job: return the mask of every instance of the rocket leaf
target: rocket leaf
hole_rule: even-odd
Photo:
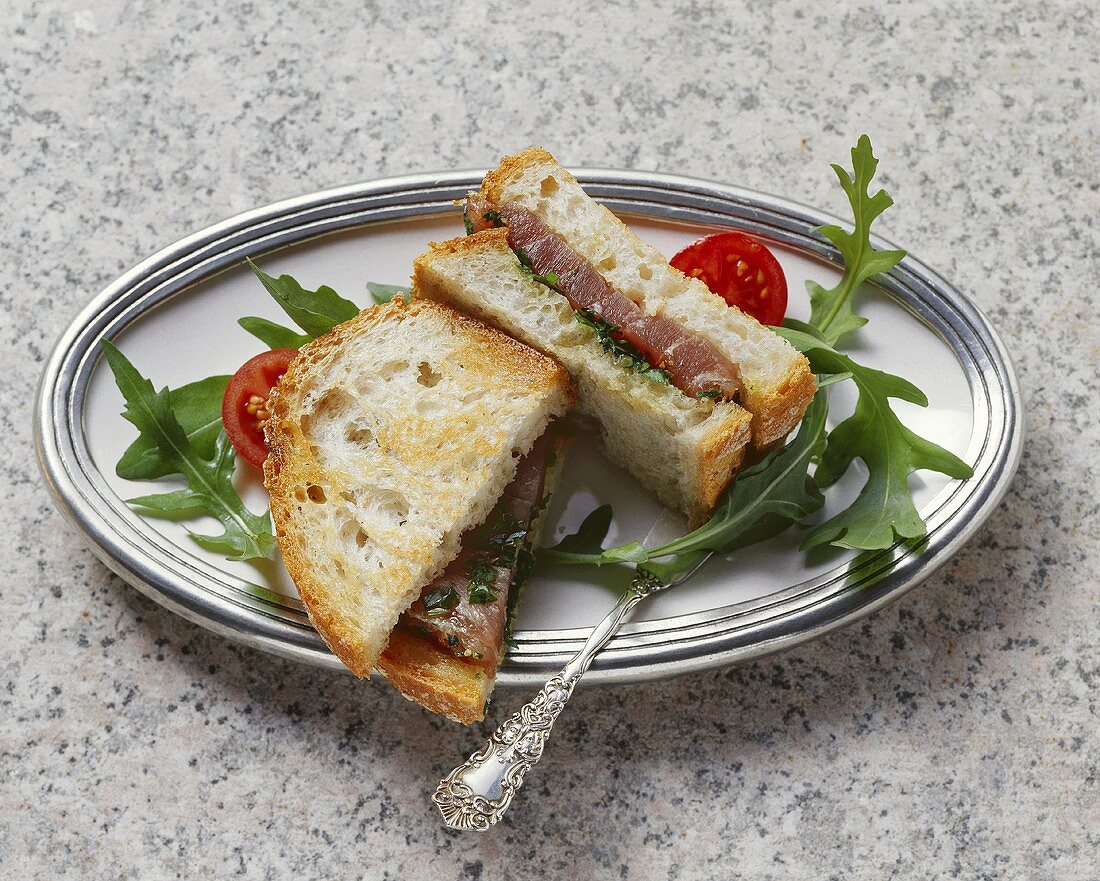
[[[684,569],[690,571],[706,551],[727,552],[741,545],[744,538],[751,534],[754,541],[777,534],[820,508],[825,500],[807,473],[810,463],[820,455],[824,438],[827,396],[818,393],[807,410],[798,433],[792,441],[739,474],[722,495],[714,514],[703,526],[673,541],[646,550],[638,541],[602,550],[600,545],[610,523],[611,512],[607,505],[596,509],[586,519],[578,532],[568,536],[555,547],[541,550],[541,556],[551,562],[601,565],[625,561],[641,563],[649,570],[664,575]],[[678,561],[652,565],[648,562],[674,555]]]
[[[298,334],[291,329],[261,317],[249,316],[238,319],[238,324],[245,330],[257,338],[271,349],[289,348],[297,349],[314,338],[309,335]]]
[[[889,547],[895,540],[921,538],[927,530],[913,503],[907,478],[918,469],[930,469],[960,480],[972,476],[972,469],[956,455],[908,429],[890,407],[890,399],[895,398],[926,407],[929,401],[922,391],[904,378],[861,365],[810,333],[783,326],[775,330],[807,356],[816,373],[849,374],[859,390],[855,412],[828,434],[827,443],[814,479],[822,488],[834,484],[858,457],[868,468],[868,479],[853,504],[813,530],[803,544],[807,548],[825,544],[860,550],[872,550]]]
[[[849,200],[854,215],[854,230],[850,233],[835,225],[826,225],[816,229],[837,247],[844,261],[844,273],[838,285],[828,290],[812,280],[806,283],[812,306],[810,323],[820,331],[826,341],[832,344],[866,324],[867,319],[857,314],[853,309],[852,296],[866,280],[893,267],[906,255],[903,250],[875,250],[870,243],[870,227],[874,220],[893,204],[891,197],[882,189],[870,196],[868,189],[879,162],[874,156],[868,135],[862,135],[851,152],[853,167],[852,175],[839,165],[832,166]]]
[[[249,259],[247,263],[270,294],[293,321],[308,335],[313,338],[323,335],[337,325],[356,316],[360,311],[356,305],[340,296],[334,289],[325,285],[320,286],[316,291],[308,291],[291,276],[283,274],[276,279],[264,272]]]
[[[222,427],[221,416],[221,403],[230,376],[223,375],[211,377],[170,390],[173,411],[193,448],[202,458],[213,458],[216,438]],[[122,478],[132,480],[149,480],[165,476],[174,472],[174,467],[166,460],[153,440],[148,435],[140,435],[126,450],[116,466],[116,474]]]
[[[210,459],[200,455],[174,412],[171,392],[166,387],[155,393],[152,383],[139,372],[112,343],[103,339],[101,346],[126,404],[122,415],[137,428],[146,442],[154,446],[171,474],[180,474],[186,482],[186,489],[140,497],[131,502],[144,511],[176,515],[189,511],[205,513],[218,519],[224,528],[221,535],[208,535],[191,532],[192,539],[205,548],[225,553],[229,560],[245,560],[270,556],[276,545],[269,514],[257,515],[247,509],[233,487],[232,479],[236,455],[223,428],[217,434]]]
[[[395,296],[399,296],[407,300],[412,289],[407,286],[367,282],[366,286],[371,297],[376,304],[386,303],[393,299]]]

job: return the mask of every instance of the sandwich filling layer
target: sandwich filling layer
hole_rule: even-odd
[[[510,610],[509,600],[514,586],[526,576],[532,561],[530,546],[532,526],[542,507],[546,471],[551,453],[551,430],[543,434],[519,463],[514,478],[483,525],[464,533],[461,553],[440,575],[423,589],[421,595],[401,617],[398,626],[436,644],[441,648],[493,674],[498,666]]]
[[[743,385],[739,368],[709,341],[689,332],[677,323],[661,315],[646,314],[637,304],[611,287],[595,268],[537,215],[515,201],[494,205],[479,195],[470,193],[466,207],[467,230],[473,232],[501,225],[506,225],[509,245],[537,280],[561,293],[578,313],[604,323],[613,335],[631,346],[654,367],[667,374],[669,382],[688,396],[737,400],[743,397]]]

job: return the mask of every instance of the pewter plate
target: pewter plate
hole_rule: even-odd
[[[37,404],[37,446],[41,467],[62,509],[106,565],[147,595],[198,624],[252,646],[316,665],[343,669],[310,625],[282,563],[229,563],[196,547],[178,522],[140,519],[122,501],[151,489],[116,478],[113,465],[135,434],[119,415],[123,402],[98,354],[98,340],[112,338],[158,388],[233,370],[261,346],[235,324],[240,315],[282,316],[241,263],[250,255],[274,273],[291,272],[310,288],[326,282],[357,303],[368,303],[365,281],[403,283],[426,243],[462,233],[454,201],[479,183],[482,171],[400,177],[335,189],[262,207],[193,234],[142,262],[93,298],[60,338],[43,374]],[[1021,446],[1020,397],[1004,346],[977,307],[929,267],[910,256],[864,296],[861,309],[871,320],[852,350],[861,361],[908,377],[928,392],[930,407],[898,404],[907,424],[962,456],[974,467],[975,477],[962,483],[921,471],[910,482],[930,532],[923,544],[864,555],[838,552],[801,553],[797,530],[710,563],[691,582],[648,601],[596,661],[585,682],[635,682],[730,665],[798,644],[856,620],[902,595],[945,562],[979,527],[1002,497],[1017,467]],[[788,274],[792,317],[809,316],[803,281],[811,277],[829,286],[838,275],[835,250],[811,231],[820,224],[845,222],[784,199],[703,180],[615,170],[582,170],[577,175],[588,190],[670,255],[705,231],[734,227],[768,239]],[[603,616],[629,572],[539,566],[520,604],[515,640],[499,674],[500,685],[541,683],[579,648],[589,628]],[[599,454],[593,438],[581,435],[568,458],[564,483],[547,514],[546,544],[574,528],[590,509],[606,500],[617,510],[610,539],[661,538],[685,527]],[[830,492],[824,518],[854,497],[866,475],[857,466]],[[254,511],[266,504],[256,473],[240,465],[237,485]],[[831,420],[850,414],[855,397],[842,385],[831,395]]]

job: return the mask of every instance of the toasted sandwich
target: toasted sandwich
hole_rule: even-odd
[[[480,719],[494,682],[509,608],[512,581],[522,563],[543,498],[546,467],[559,441],[545,436],[549,423],[567,411],[576,394],[566,372],[553,360],[471,318],[434,302],[397,300],[371,308],[303,347],[275,389],[265,432],[270,452],[263,471],[282,555],[314,626],[345,665],[360,677],[379,669],[407,697],[463,723]]]
[[[669,506],[682,511],[694,526],[708,519],[723,489],[751,451],[768,449],[798,424],[816,389],[806,358],[769,329],[712,294],[702,281],[684,275],[610,212],[587,195],[573,176],[542,149],[532,149],[505,159],[465,204],[468,237],[434,245],[414,262],[414,277],[419,295],[448,304],[488,322],[560,361],[577,383],[581,410],[597,419],[606,451]]]

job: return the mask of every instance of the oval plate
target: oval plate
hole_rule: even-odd
[[[43,374],[36,410],[39,461],[64,513],[83,531],[100,560],[145,594],[189,619],[241,642],[298,660],[343,669],[310,625],[281,563],[231,564],[196,547],[179,523],[141,519],[121,500],[150,490],[115,477],[114,463],[135,434],[119,415],[122,401],[98,355],[98,340],[112,338],[159,389],[234,369],[261,346],[236,326],[236,318],[251,314],[283,319],[241,262],[250,255],[272,273],[291,272],[309,289],[324,282],[363,305],[367,280],[402,284],[426,243],[462,233],[454,201],[479,184],[483,171],[395,178],[321,192],[248,212],[188,237],[144,261],[96,296],[61,336]],[[871,322],[856,343],[859,360],[915,380],[931,397],[927,410],[898,402],[898,413],[911,427],[967,459],[976,474],[963,483],[920,471],[910,482],[929,531],[924,543],[860,556],[839,552],[801,553],[797,529],[709,565],[689,583],[649,600],[599,657],[586,681],[631,682],[729,665],[795,645],[868,614],[904,593],[946,561],[993,511],[1015,472],[1021,449],[1021,405],[1014,375],[1001,341],[974,305],[926,265],[906,257],[860,306]],[[809,276],[827,285],[839,277],[834,249],[811,231],[820,224],[846,222],[782,199],[698,179],[612,170],[580,170],[576,175],[591,193],[669,254],[707,230],[734,227],[763,237],[773,245],[790,281],[792,317],[809,316],[803,283]],[[629,572],[540,566],[527,589],[498,682],[502,685],[541,683],[571,656],[613,601],[608,589],[626,582]],[[582,436],[568,458],[564,483],[547,514],[546,544],[574,528],[593,506],[609,500],[618,514],[609,537],[615,542],[674,532],[684,526],[645,495]],[[825,518],[854,496],[866,475],[855,466],[830,493]],[[239,465],[238,487],[254,511],[267,504],[254,471]],[[841,386],[833,391],[832,421],[850,414],[855,398]]]

